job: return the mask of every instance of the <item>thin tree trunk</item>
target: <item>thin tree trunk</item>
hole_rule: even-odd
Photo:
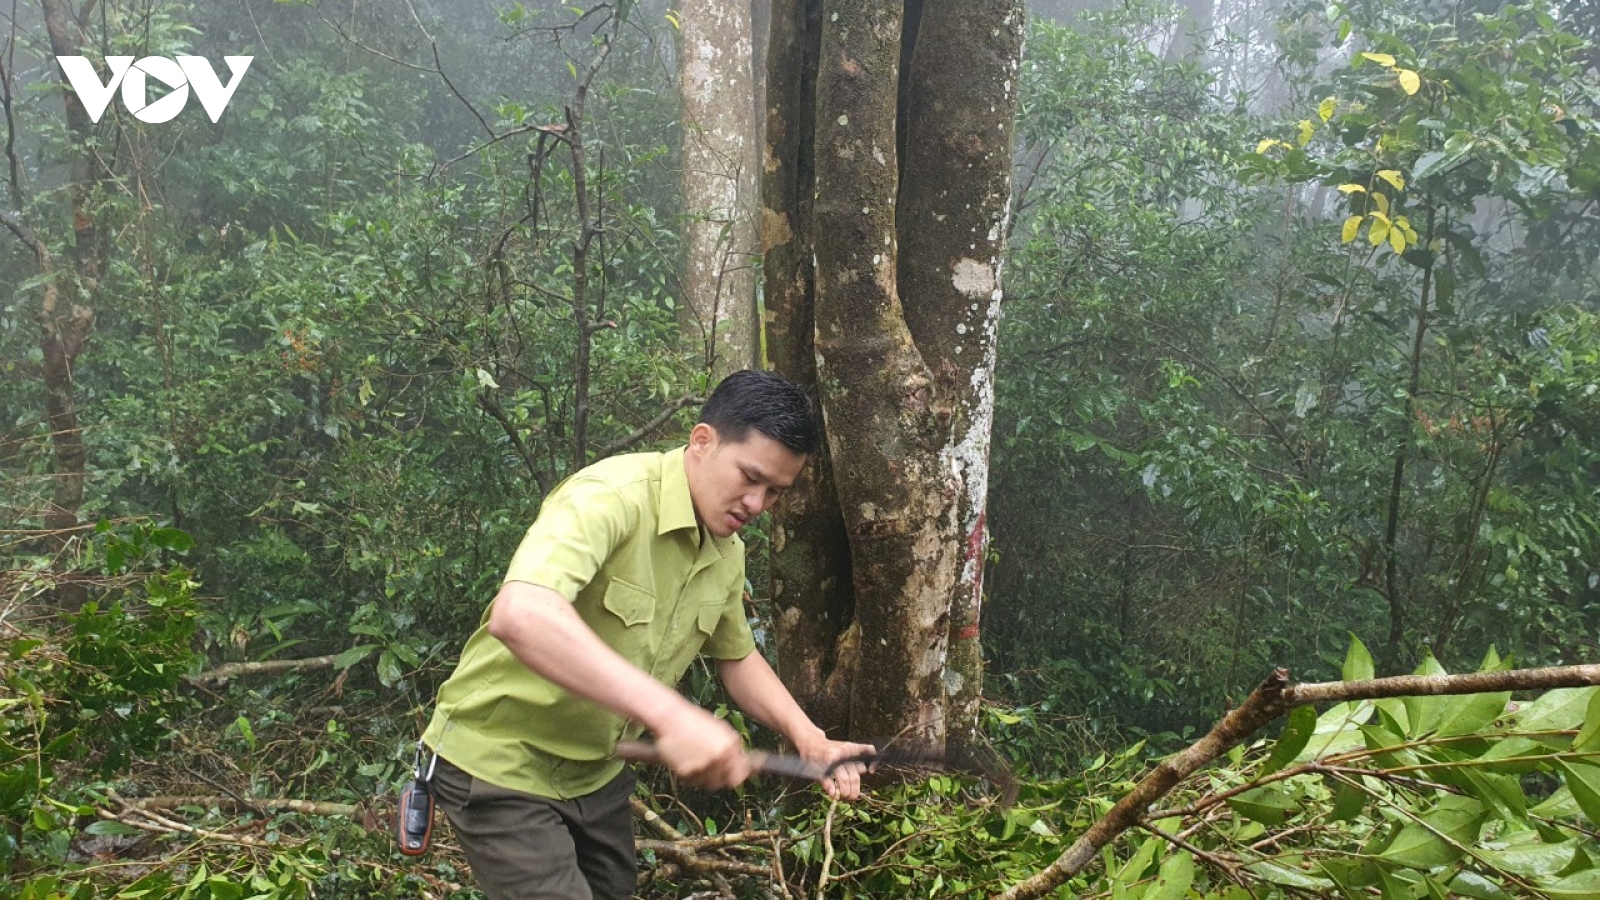
[[[1384,655],[1385,667],[1392,671],[1401,666],[1401,646],[1404,640],[1405,620],[1405,604],[1399,577],[1398,546],[1405,472],[1410,454],[1411,436],[1415,429],[1416,400],[1421,388],[1422,361],[1429,319],[1434,267],[1431,261],[1424,270],[1416,314],[1407,385],[1403,406],[1403,422],[1399,425],[1400,443],[1395,453],[1390,485],[1384,543],[1384,584],[1390,615],[1390,628]],[[1434,215],[1429,210],[1424,246],[1430,246],[1434,238]]]
[[[684,0],[679,5],[681,24],[678,86],[683,112],[683,190],[690,217],[685,232],[685,301],[680,307],[683,328],[693,339],[702,342],[707,370],[717,378],[757,363],[755,284],[758,135],[755,125],[751,0]]]
[[[95,204],[104,172],[90,148],[93,125],[84,106],[62,73],[61,80],[66,123],[73,150],[69,170],[68,194],[74,234],[70,271],[54,265],[41,240],[34,249],[46,286],[37,319],[42,360],[41,370],[53,453],[51,502],[44,515],[45,527],[63,535],[59,543],[65,546],[65,534],[77,525],[85,494],[87,454],[79,418],[73,371],[96,318],[93,301],[102,275],[104,253]],[[41,0],[52,53],[57,56],[82,55],[83,31],[71,4],[62,0]],[[67,581],[55,592],[54,601],[61,609],[77,609],[85,598],[81,584]]]

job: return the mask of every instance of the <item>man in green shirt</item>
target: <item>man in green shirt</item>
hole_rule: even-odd
[[[738,530],[792,484],[818,443],[818,428],[803,392],[775,375],[746,370],[725,378],[706,403],[685,448],[609,458],[578,472],[551,492],[512,560],[501,588],[465,647],[455,673],[443,685],[424,741],[437,755],[432,783],[439,806],[452,822],[479,885],[492,900],[622,900],[632,895],[636,875],[631,816],[632,772],[613,756],[617,742],[651,731],[664,762],[682,779],[712,789],[737,786],[753,772],[738,732],[680,695],[674,687],[696,655],[712,657],[729,696],[748,715],[786,737],[803,757],[825,763],[871,751],[867,745],[831,740],[809,720],[756,648],[743,611],[744,557]],[[859,797],[861,765],[852,762],[837,769],[824,786],[831,797]]]

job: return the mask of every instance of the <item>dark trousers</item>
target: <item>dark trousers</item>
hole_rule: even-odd
[[[492,900],[628,900],[633,894],[637,875],[630,803],[636,778],[630,768],[592,794],[570,800],[556,800],[505,789],[472,776],[440,757],[431,782],[438,808],[446,814],[467,858],[477,885]]]

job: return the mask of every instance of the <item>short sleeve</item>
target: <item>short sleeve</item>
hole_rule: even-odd
[[[567,481],[546,497],[536,520],[524,537],[509,565],[503,582],[523,582],[548,588],[570,601],[591,581],[615,548],[624,541],[638,520],[637,508],[613,486],[597,481],[578,479]]]

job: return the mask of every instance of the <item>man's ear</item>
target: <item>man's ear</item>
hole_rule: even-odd
[[[690,449],[701,456],[715,448],[719,438],[716,428],[706,423],[702,422],[697,424],[692,428],[689,438]]]

